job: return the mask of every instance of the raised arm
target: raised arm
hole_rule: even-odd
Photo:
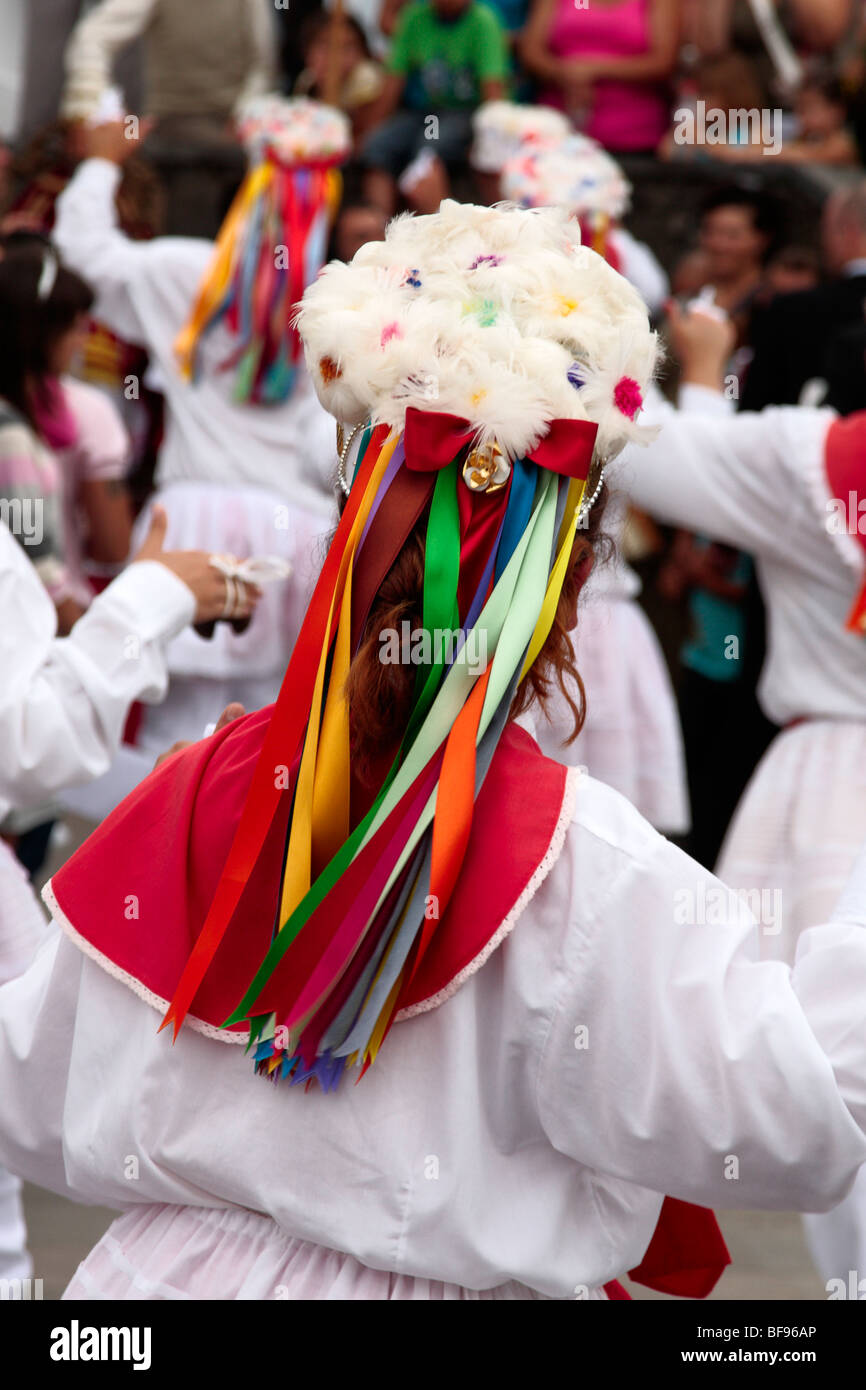
[[[796,407],[720,416],[727,358],[730,350],[731,325],[716,322],[703,312],[684,315],[673,308],[672,337],[682,368],[682,399],[685,409],[678,412],[655,392],[640,420],[661,428],[649,447],[629,446],[611,467],[611,479],[640,507],[660,521],[697,532],[757,555],[791,547],[785,528],[797,496],[798,458],[820,455],[833,412]],[[703,399],[706,413],[698,413]]]
[[[112,67],[115,56],[148,28],[157,0],[104,0],[77,23],[71,35],[65,53],[66,82],[62,98],[61,114],[70,119],[87,119],[93,115],[106,88],[111,85]]]
[[[123,163],[136,151],[141,139],[131,134],[125,122],[117,121],[82,130],[80,138],[85,158],[57,201],[53,238],[64,260],[91,285],[97,294],[93,313],[115,333],[130,342],[153,349],[137,305],[146,303],[152,310],[152,300],[186,306],[186,296],[191,304],[210,243],[189,238],[159,237],[151,241],[132,241],[121,229],[115,201]],[[146,133],[147,124],[141,123],[140,137]]]

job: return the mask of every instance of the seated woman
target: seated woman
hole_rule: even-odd
[[[356,138],[364,134],[370,127],[374,106],[382,91],[384,76],[382,65],[373,60],[365,33],[359,21],[351,15],[332,17],[323,10],[313,15],[304,28],[304,67],[293,85],[294,94],[333,103],[348,115]]]
[[[167,759],[53,879],[46,897],[61,928],[25,976],[0,989],[0,1159],[53,1189],[128,1209],[79,1268],[69,1297],[597,1299],[619,1295],[622,1270],[670,1292],[706,1295],[728,1258],[711,1213],[688,1205],[728,1199],[730,1154],[738,1156],[741,1207],[822,1208],[839,1201],[865,1158],[866,857],[835,917],[801,942],[794,968],[755,962],[755,920],[715,880],[653,831],[617,793],[544,757],[513,717],[566,674],[577,594],[592,562],[605,462],[644,432],[637,418],[657,352],[641,301],[558,210],[483,209],[447,203],[437,215],[392,223],[386,240],[327,268],[305,295],[300,325],[316,390],[344,426],[343,511],[276,704]],[[177,1042],[158,1035],[155,1010],[167,1008]],[[715,905],[707,925],[695,926],[706,893]],[[45,1038],[65,1064],[45,1068]]]
[[[525,68],[542,82],[541,101],[566,111],[580,129],[609,149],[619,151],[653,151],[667,128],[669,103],[666,85],[674,70],[678,49],[680,0],[594,0],[588,5],[575,5],[574,0],[534,0],[522,38],[521,55]]]

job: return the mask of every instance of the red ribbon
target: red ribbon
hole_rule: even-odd
[[[424,411],[410,406],[406,412],[404,439],[406,462],[409,468],[418,471],[439,470],[453,461],[460,451],[474,443],[478,433],[477,428],[464,418],[446,412]],[[524,457],[549,470],[571,478],[586,480],[591,462],[598,429],[596,423],[580,420],[554,419],[550,424],[547,433]]]
[[[835,420],[829,429],[825,444],[825,471],[831,498],[837,499],[844,505],[849,533],[866,553],[866,529],[860,527],[861,509],[866,498],[866,471],[863,460],[866,447],[866,411],[859,411],[850,416]],[[859,589],[846,623],[846,630],[866,637],[866,578]]]
[[[712,1290],[731,1259],[714,1214],[708,1209],[667,1196],[664,1200],[654,1235],[640,1265],[629,1272],[629,1278],[659,1292],[695,1299],[705,1298]]]

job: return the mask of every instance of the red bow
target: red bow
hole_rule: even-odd
[[[477,429],[466,419],[444,412],[424,411],[410,406],[405,413],[404,448],[408,467],[416,471],[439,470],[453,461],[462,449],[473,443],[477,436]],[[547,434],[524,457],[549,470],[575,479],[586,480],[592,459],[598,427],[595,423],[579,420],[555,419],[550,424]]]

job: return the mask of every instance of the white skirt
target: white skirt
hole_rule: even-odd
[[[686,832],[690,818],[685,759],[675,695],[659,641],[641,606],[633,600],[595,598],[580,607],[575,639],[576,661],[586,692],[587,716],[581,733],[572,745],[565,744],[573,728],[571,710],[557,689],[546,716],[534,707],[521,719],[547,755],[570,765],[584,765],[590,775],[622,792],[653,826],[669,835]]]
[[[515,1281],[478,1292],[456,1285],[371,1269],[348,1255],[286,1235],[269,1217],[248,1211],[155,1205],[138,1207],[118,1218],[76,1271],[62,1298],[96,1300],[536,1300],[545,1296]],[[593,1290],[589,1297],[606,1301],[605,1290]]]
[[[716,872],[725,883],[744,895],[759,919],[762,957],[792,964],[799,934],[807,928],[828,921],[866,837],[866,721],[807,720],[780,733],[765,754],[747,786],[724,840]]]
[[[237,635],[228,624],[218,623],[212,638],[205,640],[190,628],[179,635],[167,648],[170,673],[216,679],[245,678],[278,680],[285,669],[322,563],[332,527],[324,514],[309,513],[287,503],[283,498],[264,489],[233,487],[201,482],[172,483],[153,496],[137,522],[134,549],[148,529],[151,507],[157,502],[165,508],[168,518],[166,549],[195,549],[232,554],[241,559],[268,555],[287,560],[294,570],[290,578],[266,586],[247,631]]]

